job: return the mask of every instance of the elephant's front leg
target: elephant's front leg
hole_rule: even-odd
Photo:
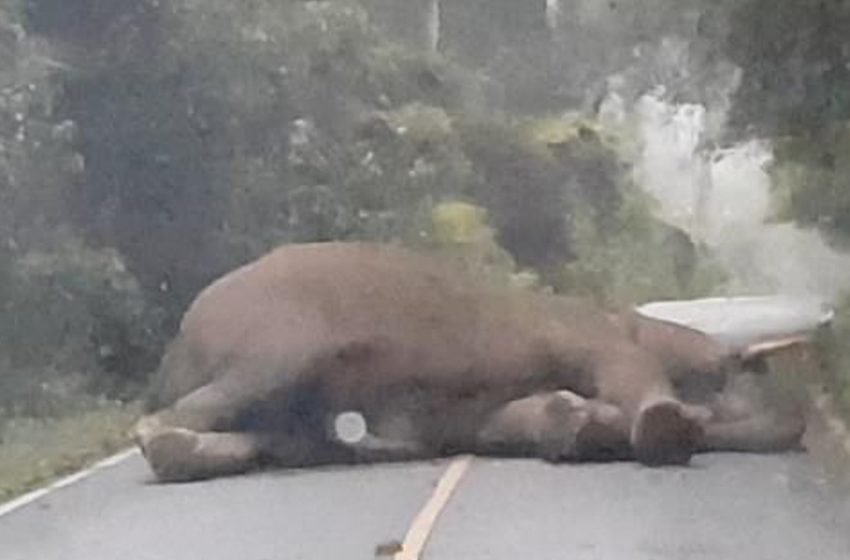
[[[787,451],[800,447],[803,434],[806,428],[806,405],[801,395],[778,391],[768,379],[755,374],[739,375],[728,388],[709,404],[715,418],[706,424],[702,447],[706,451],[775,452]]]
[[[477,434],[471,451],[481,454],[505,456],[536,456],[552,461],[606,460],[630,457],[628,420],[617,407],[600,401],[585,399],[567,391],[538,394],[509,402],[491,415]]]

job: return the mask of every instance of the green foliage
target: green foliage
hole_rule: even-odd
[[[0,10],[0,252],[14,252],[38,246],[53,237],[55,224],[62,223],[67,210],[65,204],[68,186],[77,177],[83,163],[70,144],[76,132],[76,125],[69,121],[57,120],[54,115],[57,91],[53,81],[52,61],[48,58],[48,51],[42,43],[26,35],[17,25],[2,21],[4,14]]]
[[[725,54],[744,70],[740,89],[737,93],[731,121],[740,129],[753,129],[761,135],[796,134],[819,130],[837,121],[850,119],[850,39],[846,31],[850,28],[850,3],[840,0],[830,0],[812,3],[795,0],[748,0],[729,4],[729,30],[725,40]]]
[[[832,127],[819,133],[785,138],[776,142],[775,159],[770,169],[774,187],[775,217],[780,220],[794,220],[802,224],[817,227],[838,244],[846,246],[850,239],[850,191],[847,181],[850,176],[850,126],[846,123],[836,123]]]
[[[521,266],[545,266],[570,257],[570,211],[575,191],[575,184],[570,184],[570,170],[561,165],[547,145],[527,134],[518,126],[501,119],[471,119],[458,123],[458,133],[465,153],[472,163],[477,179],[471,192],[474,198],[488,210],[500,244],[513,254]]]
[[[496,233],[489,222],[487,211],[483,208],[470,203],[456,200],[449,200],[438,204],[432,209],[430,223],[425,240],[419,240],[419,244],[431,251],[453,259],[462,267],[470,271],[483,281],[496,286],[507,286],[522,289],[542,289],[539,273],[529,269],[519,269],[513,256],[496,242]]]
[[[172,313],[173,322],[197,290],[219,274],[283,241],[386,235],[387,226],[370,216],[363,222],[358,198],[381,198],[406,168],[407,161],[375,171],[369,164],[371,145],[356,134],[364,115],[372,111],[392,111],[417,101],[443,109],[463,104],[465,76],[444,61],[408,51],[382,40],[356,2],[196,2],[176,0],[168,3],[148,4],[127,16],[100,44],[78,43],[87,56],[75,61],[82,71],[66,74],[61,111],[81,128],[78,146],[86,161],[84,187],[75,196],[77,224],[92,239],[118,247],[146,291]],[[380,213],[389,204],[366,200]]]
[[[818,340],[819,356],[823,356],[823,370],[827,387],[832,395],[836,396],[837,403],[846,417],[850,418],[850,296],[846,295],[836,308],[835,318],[829,330],[822,333]]]
[[[55,109],[59,93],[54,80],[58,63],[52,60],[44,43],[29,36],[12,21],[17,17],[0,5],[0,413],[58,414],[75,407],[81,393],[94,388],[120,395],[132,382],[141,383],[140,371],[150,365],[150,355],[155,346],[142,330],[154,326],[141,318],[150,314],[133,279],[122,268],[114,250],[96,251],[80,243],[68,227],[68,200],[86,163],[72,148],[78,128],[75,122],[56,118]]]
[[[818,359],[812,373],[832,397],[838,413],[842,414],[846,419],[850,419],[850,294],[845,293],[835,307],[835,317],[829,327],[821,331],[815,339],[816,355]]]
[[[109,454],[115,453],[129,444],[127,433],[140,412],[134,407],[97,399],[77,398],[79,408],[76,415],[60,418],[12,418],[4,426],[0,423],[0,502],[10,499],[29,490],[42,486],[59,476],[71,474]]]
[[[775,187],[776,219],[797,221],[802,224],[816,226],[835,241],[846,242],[850,233],[850,191],[847,187],[848,159],[848,134],[846,124],[850,118],[850,36],[846,33],[850,25],[850,3],[843,1],[828,1],[809,3],[792,0],[748,0],[743,2],[726,2],[719,11],[725,13],[726,32],[718,36],[724,55],[742,68],[741,84],[735,95],[730,118],[730,131],[737,136],[757,134],[777,139],[775,160],[771,170]]]
[[[229,259],[217,233],[225,218],[235,159],[246,164],[257,159],[265,163],[261,173],[280,175],[270,168],[286,154],[286,92],[278,72],[268,67],[275,48],[250,36],[236,36],[238,21],[230,21],[236,12],[222,12],[219,18],[198,18],[198,29],[190,29],[167,4],[142,4],[98,44],[76,44],[87,55],[71,61],[75,71],[64,74],[61,114],[78,125],[81,133],[76,144],[86,163],[81,185],[71,200],[76,226],[92,241],[117,247],[151,299],[171,312],[173,323],[179,314],[176,308],[184,305],[200,287],[224,269],[237,263],[241,254]],[[183,32],[201,36],[180,41]]]
[[[84,390],[124,397],[141,385],[155,362],[154,352],[162,335],[159,314],[144,301],[138,285],[114,250],[92,250],[71,237],[61,242],[48,251],[31,251],[7,261],[7,272],[0,312],[0,355],[3,359],[0,374],[0,408],[19,413],[60,414]]]
[[[653,219],[647,198],[634,191],[625,191],[622,203],[602,228],[594,218],[594,211],[588,208],[578,213],[575,238],[576,259],[562,268],[555,284],[559,291],[588,297],[604,305],[624,306],[653,300],[685,298],[709,295],[721,285],[725,278],[719,266],[711,260],[705,249],[694,245],[685,233]]]

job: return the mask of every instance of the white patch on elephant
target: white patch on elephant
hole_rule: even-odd
[[[334,431],[337,438],[341,441],[347,444],[355,444],[363,440],[367,434],[367,424],[363,415],[356,411],[346,411],[337,415],[334,421]]]

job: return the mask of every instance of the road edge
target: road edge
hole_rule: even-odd
[[[811,386],[808,391],[809,411],[806,431],[804,435],[803,444],[809,454],[825,469],[832,479],[840,483],[850,484],[850,429],[844,419],[838,412],[832,396],[826,391]]]
[[[97,462],[85,469],[59,479],[43,487],[33,490],[4,503],[0,503],[0,518],[10,514],[45,497],[53,492],[80,482],[101,471],[115,466],[139,454],[138,447],[129,447],[123,450]]]

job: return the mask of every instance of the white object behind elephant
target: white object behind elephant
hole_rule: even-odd
[[[733,348],[741,350],[755,349],[764,344],[772,345],[779,343],[784,345],[795,340],[805,341],[817,329],[830,323],[835,313],[826,302],[813,298],[797,298],[789,296],[747,296],[698,299],[694,300],[653,302],[636,307],[636,312],[649,317],[668,321],[698,330]]]

